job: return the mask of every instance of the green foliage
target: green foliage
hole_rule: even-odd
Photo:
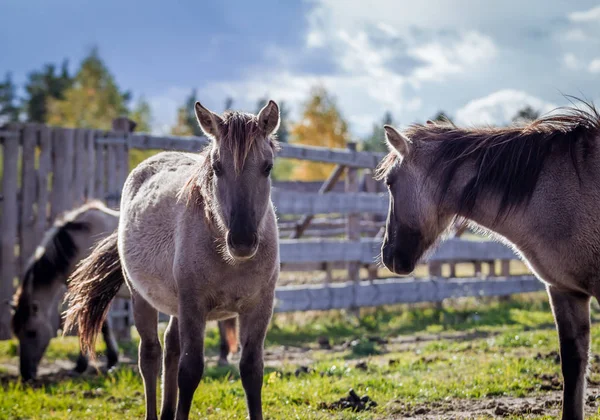
[[[129,118],[137,123],[135,131],[148,133],[151,131],[152,117],[152,112],[149,103],[142,96],[138,101],[136,105],[131,112]]]
[[[0,125],[9,122],[18,122],[20,111],[17,102],[16,87],[13,82],[10,73],[7,73],[4,81],[0,82]]]
[[[62,64],[60,71],[58,71],[54,64],[46,64],[42,70],[38,70],[31,72],[28,76],[28,80],[25,85],[26,97],[23,103],[24,112],[26,113],[28,122],[37,122],[41,123],[46,122],[47,116],[47,103],[50,98],[57,100],[63,100],[65,92],[73,83],[73,78],[69,75],[68,68],[68,63],[65,59]]]
[[[386,112],[383,117],[380,123],[374,124],[372,130],[371,134],[367,137],[363,139],[362,144],[362,150],[372,152],[387,152],[387,147],[385,141],[385,134],[384,125],[394,125],[393,117],[390,112]]]
[[[52,125],[68,127],[107,129],[111,129],[113,118],[128,114],[127,104],[131,95],[119,89],[113,77],[95,49],[83,60],[70,88],[65,90],[63,99],[48,98],[48,111],[47,122]]]

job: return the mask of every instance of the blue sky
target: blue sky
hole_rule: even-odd
[[[334,0],[286,1],[150,1],[0,0],[0,72],[11,71],[16,82],[24,82],[27,72],[68,57],[73,69],[92,46],[97,46],[121,87],[147,99],[153,108],[155,132],[163,132],[175,121],[176,108],[194,87],[203,103],[219,112],[227,95],[234,97],[235,107],[253,111],[257,99],[264,96],[287,101],[295,118],[312,85],[322,84],[334,94],[354,136],[363,135],[389,109],[400,126],[429,118],[441,108],[461,124],[505,123],[526,103],[543,112],[567,103],[562,93],[584,96],[600,104],[600,2],[583,0],[475,1]]]

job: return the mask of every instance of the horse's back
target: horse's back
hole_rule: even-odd
[[[162,152],[142,162],[129,176],[123,189],[121,207],[121,219],[119,223],[119,250],[123,266],[130,282],[134,289],[161,311],[172,314],[176,306],[177,290],[173,276],[173,262],[175,251],[175,234],[179,222],[185,210],[185,203],[179,199],[178,194],[190,178],[199,167],[202,158],[197,155],[174,152]]]

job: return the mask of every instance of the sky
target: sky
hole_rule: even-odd
[[[233,108],[254,111],[258,99],[265,97],[286,103],[297,120],[312,86],[323,85],[334,95],[354,137],[364,136],[390,110],[398,127],[426,120],[442,110],[461,125],[506,124],[525,104],[544,112],[569,103],[565,95],[582,97],[600,104],[600,2],[583,0],[452,0],[328,0],[202,1],[192,0],[154,1],[102,0],[0,0],[0,73],[11,72],[15,82],[22,84],[30,71],[68,59],[73,71],[92,47],[96,47],[122,89],[131,90],[135,98],[144,97],[153,109],[153,131],[164,134],[176,120],[176,111],[193,88],[197,89],[198,99],[214,111],[221,112],[227,95],[235,99]]]

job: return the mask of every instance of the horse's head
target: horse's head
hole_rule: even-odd
[[[378,169],[380,179],[385,180],[389,190],[390,203],[381,255],[383,264],[393,272],[399,274],[410,274],[422,256],[434,243],[451,222],[452,215],[445,212],[436,199],[438,191],[427,173],[431,157],[426,149],[417,147],[407,138],[392,127],[385,125],[386,138],[390,152]]]
[[[20,289],[13,305],[12,329],[19,342],[19,350],[20,372],[23,380],[35,379],[40,361],[51,339],[55,334],[55,329],[47,313],[43,311],[38,301],[33,298],[27,289]]]
[[[210,206],[217,223],[225,235],[227,254],[235,260],[242,261],[253,257],[258,249],[260,232],[264,218],[270,205],[270,192],[271,186],[270,175],[273,165],[276,143],[272,137],[279,125],[279,108],[275,102],[269,101],[257,116],[238,112],[229,112],[220,116],[203,107],[198,101],[195,105],[195,111],[200,126],[204,132],[212,141],[206,164],[210,165],[206,175],[210,184]]]

